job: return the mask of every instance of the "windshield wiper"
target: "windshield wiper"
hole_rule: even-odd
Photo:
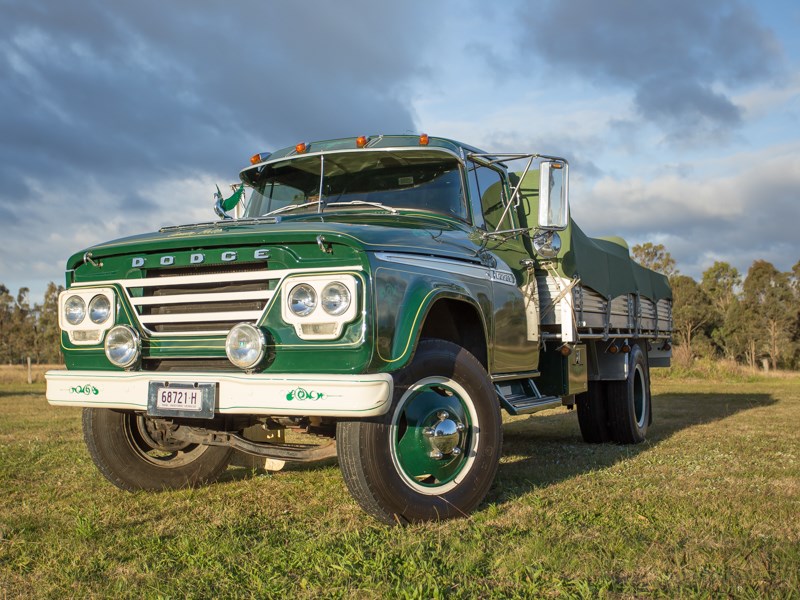
[[[270,216],[289,211],[301,208],[320,204],[319,200],[312,201],[300,204],[291,204],[277,209],[264,214],[259,218]]]
[[[370,206],[380,208],[394,214],[398,213],[397,209],[377,202],[373,202],[360,200],[352,200],[354,201],[338,202],[327,202],[324,206],[326,208],[332,206],[353,206],[358,205],[365,206],[363,205]]]

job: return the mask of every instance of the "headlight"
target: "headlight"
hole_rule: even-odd
[[[99,325],[103,323],[109,318],[111,311],[111,304],[108,298],[104,295],[97,295],[90,301],[88,310],[90,319],[92,322]]]
[[[65,301],[64,310],[64,314],[67,321],[72,325],[78,325],[85,319],[86,313],[86,305],[84,300],[79,296],[72,296]]]
[[[128,368],[134,365],[138,361],[141,351],[141,342],[138,333],[130,327],[126,325],[119,325],[114,327],[107,333],[104,345],[106,355],[110,362],[117,366],[124,368]]]
[[[346,286],[339,282],[334,282],[327,285],[323,290],[321,296],[321,304],[324,310],[330,315],[337,316],[345,312],[350,307],[350,292]]]
[[[544,258],[548,259],[555,258],[561,250],[561,239],[558,233],[550,230],[536,233],[533,237],[533,244],[535,252]]]
[[[89,287],[82,289],[79,285],[71,289],[61,292],[58,299],[59,309],[59,325],[62,331],[68,335],[71,344],[81,346],[98,345],[103,343],[105,333],[115,325],[115,290],[110,288]]]
[[[252,369],[263,359],[266,348],[266,340],[262,331],[250,323],[239,323],[232,328],[227,335],[225,347],[227,356],[231,363],[242,369]]]
[[[358,318],[359,290],[358,281],[355,275],[349,273],[306,274],[287,280],[281,288],[281,316],[284,322],[294,327],[297,336],[303,340],[333,340],[340,337],[345,327]]]
[[[317,295],[313,287],[307,284],[301,284],[294,287],[290,292],[288,300],[290,310],[297,316],[307,316],[313,312],[317,303]]]

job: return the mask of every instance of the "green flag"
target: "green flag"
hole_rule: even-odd
[[[226,212],[234,208],[240,201],[243,195],[244,191],[244,184],[240,184],[237,189],[229,198],[222,200],[221,207]],[[223,198],[221,192],[217,185],[217,194],[219,198]]]

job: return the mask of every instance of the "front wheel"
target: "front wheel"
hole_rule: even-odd
[[[102,474],[113,484],[128,491],[177,489],[212,482],[228,467],[232,453],[232,448],[193,444],[172,440],[154,425],[152,420],[140,414],[107,409],[85,408],[83,412],[83,431],[86,444],[92,459]]]
[[[412,363],[394,375],[394,399],[387,414],[382,420],[340,422],[337,427],[337,442],[340,465],[345,482],[351,493],[364,510],[385,523],[418,522],[466,516],[483,500],[495,477],[502,447],[502,422],[496,394],[486,371],[473,355],[455,344],[439,340],[423,340],[419,345]]]

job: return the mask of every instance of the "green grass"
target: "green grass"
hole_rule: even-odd
[[[231,468],[220,483],[199,489],[154,494],[121,492],[106,482],[94,467],[82,443],[79,410],[49,407],[43,397],[43,383],[22,384],[6,377],[0,385],[0,599],[20,597],[210,598],[214,597],[483,598],[576,597],[800,597],[800,376],[740,379],[654,379],[654,422],[648,443],[633,447],[582,444],[575,416],[563,409],[507,420],[503,463],[486,503],[470,519],[403,528],[384,528],[362,513],[349,496],[335,465],[289,469],[272,475]]]

